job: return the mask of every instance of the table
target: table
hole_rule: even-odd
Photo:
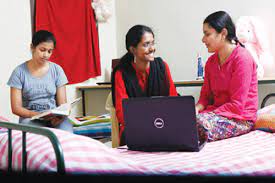
[[[111,83],[105,82],[101,85],[99,82],[98,85],[77,86],[76,89],[79,89],[77,90],[81,91],[82,98],[82,102],[83,116],[87,115],[86,114],[85,101],[85,92],[89,90],[110,90],[111,92]],[[182,81],[174,81],[175,87],[191,87],[202,86],[203,84],[203,80],[184,80]],[[275,78],[262,78],[264,79],[259,79],[258,82],[259,86],[261,84],[270,84],[275,83]],[[263,101],[264,102],[266,97],[265,97]]]

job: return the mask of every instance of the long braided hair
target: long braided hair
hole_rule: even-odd
[[[203,23],[207,23],[219,33],[223,30],[223,28],[227,29],[228,34],[227,35],[226,39],[230,42],[234,41],[236,43],[234,44],[239,44],[243,47],[245,47],[238,39],[236,35],[236,29],[234,24],[230,16],[227,12],[223,11],[219,11],[215,12],[206,17]]]

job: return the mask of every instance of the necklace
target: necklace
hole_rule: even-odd
[[[226,57],[221,59],[220,56],[218,56],[220,65],[222,65],[227,59],[231,54],[230,52]]]
[[[235,47],[234,45],[234,47],[230,47],[228,51],[228,52],[224,58],[221,58],[219,54],[218,55],[220,65],[224,64],[225,62],[231,54],[233,51]]]

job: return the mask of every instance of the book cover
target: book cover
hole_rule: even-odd
[[[40,120],[46,119],[50,117],[51,116],[69,116],[71,112],[71,110],[75,105],[77,102],[81,100],[81,96],[80,98],[78,98],[69,103],[62,104],[59,106],[55,108],[41,113],[32,117],[31,120],[39,119]]]
[[[82,126],[98,123],[106,122],[110,122],[111,118],[110,119],[110,114],[102,114],[104,115],[96,116],[92,116],[80,117],[76,117],[70,116],[68,117],[69,121],[73,124],[73,126],[77,127],[78,126]]]

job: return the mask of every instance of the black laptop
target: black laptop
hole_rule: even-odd
[[[205,142],[199,142],[196,120],[194,96],[169,96],[167,97],[153,97],[131,98],[123,100],[123,106],[125,126],[125,140],[129,150],[142,151],[199,151],[204,146]]]

